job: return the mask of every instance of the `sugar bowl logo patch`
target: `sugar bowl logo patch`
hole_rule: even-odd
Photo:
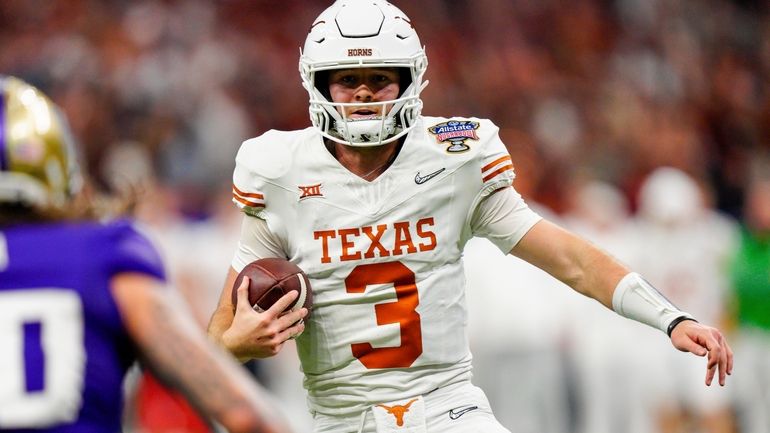
[[[467,139],[478,140],[476,132],[480,125],[478,122],[463,120],[452,120],[429,127],[428,132],[434,135],[439,143],[449,143],[449,147],[445,151],[452,153],[456,153],[465,152],[471,148],[465,142]]]

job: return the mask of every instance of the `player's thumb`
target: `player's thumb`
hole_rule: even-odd
[[[248,297],[249,287],[250,281],[248,276],[244,276],[240,284],[237,289],[236,305],[236,309],[250,308],[250,305]]]

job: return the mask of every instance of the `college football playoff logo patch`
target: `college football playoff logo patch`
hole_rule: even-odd
[[[449,143],[449,147],[445,151],[452,153],[460,153],[468,150],[471,148],[464,142],[469,139],[478,140],[476,132],[480,125],[478,122],[463,120],[452,120],[429,127],[428,132],[434,135],[439,143]]]

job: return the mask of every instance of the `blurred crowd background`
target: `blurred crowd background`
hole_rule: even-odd
[[[623,320],[569,292],[546,276],[473,240],[467,253],[471,323],[478,383],[487,390],[498,415],[516,433],[730,432],[770,433],[770,234],[770,3],[766,0],[404,0],[396,3],[411,19],[428,51],[430,84],[423,93],[426,115],[491,117],[499,126],[517,169],[516,188],[545,215],[583,234],[644,274],[668,296],[708,322],[725,328],[736,348],[737,370],[727,388],[703,391],[704,361],[696,359],[696,374],[656,331]],[[311,22],[330,2],[315,0],[56,0],[4,0],[0,2],[0,73],[24,78],[51,96],[64,110],[82,147],[86,169],[103,189],[119,190],[128,183],[143,182],[145,192],[136,214],[155,232],[175,276],[203,327],[213,308],[238,237],[239,214],[229,200],[234,155],[243,140],[269,130],[308,127],[307,98],[297,71],[299,51]],[[301,432],[309,428],[298,369],[290,347],[278,359],[260,363],[253,369],[279,396]],[[142,427],[141,419],[130,428],[140,431],[175,431]],[[168,407],[155,418],[170,418]]]

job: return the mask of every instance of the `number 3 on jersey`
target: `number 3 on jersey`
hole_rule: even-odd
[[[409,367],[422,353],[421,318],[416,309],[419,304],[419,300],[414,273],[410,269],[400,262],[387,262],[356,266],[345,280],[346,292],[351,293],[364,293],[368,285],[393,283],[396,294],[397,301],[374,305],[378,325],[397,323],[400,325],[401,345],[396,347],[375,348],[369,343],[355,343],[351,345],[353,355],[363,363],[368,369],[383,368],[402,368]]]

